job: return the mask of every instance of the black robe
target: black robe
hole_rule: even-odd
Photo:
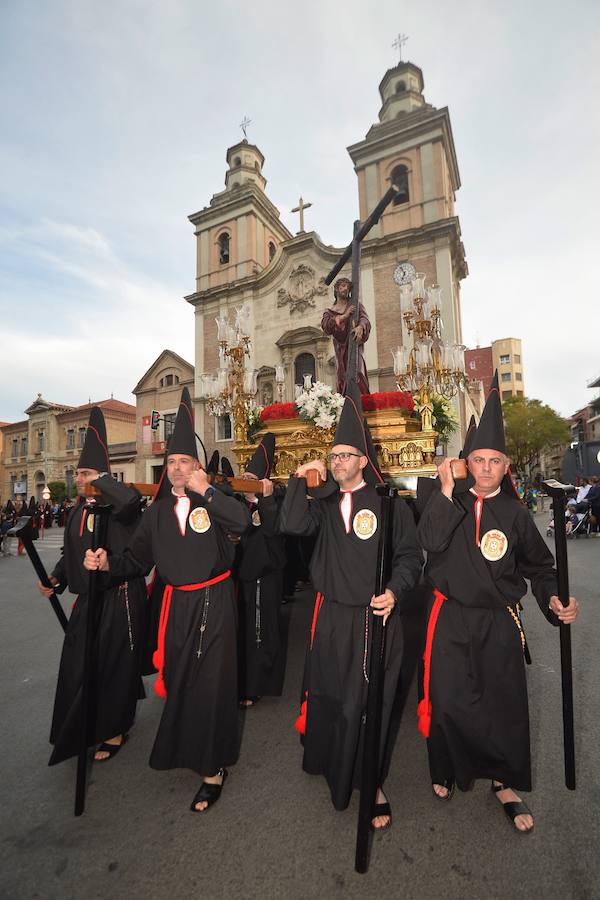
[[[175,512],[176,496],[171,495],[154,502],[144,514],[142,521],[124,554],[109,560],[110,578],[119,580],[134,573],[145,574],[155,565],[158,577],[167,585],[174,586],[165,637],[163,673],[167,696],[149,764],[155,769],[188,768],[204,776],[213,775],[222,767],[236,763],[239,753],[237,700],[236,613],[232,578],[207,587],[191,591],[177,590],[177,586],[203,583],[228,571],[233,563],[234,548],[226,533],[241,534],[248,526],[251,516],[236,499],[215,490],[208,500],[190,491],[190,511],[183,536]],[[203,510],[198,519],[202,531],[195,531],[190,523],[194,510]]]
[[[489,530],[498,530],[509,540],[505,554],[498,559],[486,560],[476,540],[475,495],[463,492],[449,501],[437,487],[430,497],[419,521],[418,534],[421,545],[428,553],[426,576],[429,584],[448,598],[441,607],[432,646],[430,688],[432,715],[428,748],[432,782],[455,778],[459,788],[466,791],[477,778],[495,779],[517,790],[531,791],[529,724],[522,632],[514,619],[518,614],[518,604],[527,591],[526,577],[542,611],[551,624],[559,622],[548,606],[550,597],[558,592],[552,557],[523,503],[503,492],[484,501],[479,532],[480,541]]]
[[[141,674],[141,657],[143,648],[146,596],[145,583],[140,577],[102,592],[98,604],[101,610],[97,631],[97,700],[94,744],[127,732],[133,723],[138,699],[144,696]],[[54,749],[50,761],[51,766],[78,753],[81,722],[81,695],[87,615],[87,597],[90,573],[83,567],[83,559],[92,542],[91,521],[81,501],[71,510],[65,527],[63,553],[51,574],[58,580],[57,594],[68,588],[71,593],[78,595],[71,614],[62,650],[50,737]],[[118,553],[123,551],[139,519],[141,507],[139,493],[105,474],[94,483],[102,492],[102,501],[111,505],[106,542],[109,551]]]
[[[374,487],[366,485],[352,494],[351,528],[347,534],[340,510],[341,494],[336,487],[327,498],[307,500],[305,479],[291,477],[281,512],[281,528],[286,533],[301,535],[318,534],[311,562],[311,576],[318,596],[323,596],[305,666],[303,693],[307,693],[303,767],[310,774],[324,774],[330,788],[333,805],[340,810],[347,807],[353,788],[359,786],[362,758],[363,718],[366,707],[370,640],[373,618],[370,602],[375,589],[381,500]],[[384,782],[391,753],[387,744],[391,712],[400,674],[403,638],[400,615],[404,593],[414,587],[421,574],[422,556],[417,546],[414,519],[403,500],[395,499],[393,516],[393,561],[387,585],[397,597],[397,607],[387,621],[385,632],[385,672],[382,715],[380,784]],[[359,538],[361,520],[366,526]],[[373,513],[378,521],[374,528]]]
[[[285,666],[280,614],[283,591],[283,571],[285,564],[285,539],[278,529],[279,507],[275,496],[260,497],[254,505],[243,499],[251,514],[252,523],[242,537],[238,555],[237,577],[240,620],[238,636],[239,659],[239,698],[281,695]]]

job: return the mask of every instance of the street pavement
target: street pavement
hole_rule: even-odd
[[[48,736],[62,635],[50,606],[37,594],[35,573],[26,557],[0,558],[2,781],[0,813],[0,898],[39,898],[179,900],[183,898],[383,898],[511,898],[581,900],[600,897],[600,730],[598,722],[600,678],[597,577],[600,539],[570,540],[571,590],[582,600],[581,616],[573,628],[578,784],[575,793],[564,788],[558,631],[546,623],[530,595],[525,600],[524,622],[533,658],[529,672],[534,792],[526,798],[536,817],[535,832],[526,836],[516,834],[485,783],[443,805],[432,797],[424,742],[416,730],[416,688],[412,676],[418,651],[419,613],[405,615],[407,650],[404,674],[405,706],[386,790],[393,808],[393,827],[373,841],[370,869],[365,876],[353,872],[358,796],[342,814],[332,808],[324,780],[302,773],[300,745],[292,724],[296,716],[312,599],[306,590],[283,609],[290,642],[283,697],[264,700],[240,716],[242,738],[240,761],[232,770],[220,802],[205,815],[194,815],[188,808],[200,780],[190,771],[154,772],[147,764],[162,705],[146,679],[148,698],[141,703],[129,743],[114,760],[93,766],[84,816],[73,818],[75,760],[48,769]],[[60,553],[61,531],[53,527],[36,546],[49,569]],[[536,517],[542,534],[549,515]],[[62,599],[66,610],[73,598]]]

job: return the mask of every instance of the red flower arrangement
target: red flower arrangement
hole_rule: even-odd
[[[393,392],[378,392],[362,396],[362,404],[364,412],[368,412],[382,409],[395,408],[400,408],[412,413],[414,410],[414,403],[412,395],[408,392],[395,391]]]
[[[263,423],[268,420],[272,420],[290,418],[299,418],[299,413],[295,403],[291,403],[274,403],[264,407],[260,414],[260,421]]]
[[[362,404],[364,413],[381,409],[396,408],[404,409],[411,414],[414,410],[413,396],[408,392],[393,391],[395,392],[378,392],[362,396]],[[263,408],[260,414],[261,423],[274,420],[299,417],[299,413],[295,403],[273,403]]]

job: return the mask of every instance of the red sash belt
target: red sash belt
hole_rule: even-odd
[[[423,685],[424,691],[423,698],[419,703],[417,708],[418,724],[418,729],[424,737],[429,737],[431,724],[432,712],[432,705],[429,698],[430,678],[431,658],[433,641],[438,617],[443,603],[448,598],[436,589],[434,589],[434,594],[435,600],[428,621],[425,650],[424,655],[424,670]]]
[[[297,718],[294,724],[294,728],[302,735],[306,734],[307,712],[308,691],[306,691],[304,700],[301,705],[300,714]],[[318,616],[324,599],[323,595],[319,592],[317,592],[315,603],[311,628],[310,649],[312,649],[316,628]]]
[[[155,693],[163,698],[167,696],[163,673],[164,667],[166,629],[169,616],[172,595],[174,590],[187,592],[199,590],[213,585],[223,581],[230,577],[230,569],[228,571],[214,578],[201,583],[174,586],[169,584],[165,585],[163,596],[159,623],[157,647],[153,654],[153,664],[158,670],[158,675],[154,687]]]

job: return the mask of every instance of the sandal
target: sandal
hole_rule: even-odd
[[[190,807],[191,811],[198,813],[204,813],[217,802],[221,794],[223,787],[228,776],[228,769],[221,769],[218,774],[222,774],[222,780],[221,784],[214,784],[203,782],[195,796]],[[201,810],[196,808],[196,804],[201,802],[207,802],[207,806]]]
[[[375,804],[372,813],[371,822],[370,826],[372,831],[376,833],[382,832],[388,830],[392,824],[392,814],[391,807],[388,801],[387,802]],[[373,819],[377,817],[382,817],[384,816],[389,817],[387,824],[378,827],[373,825]]]
[[[518,815],[532,815],[531,811],[523,801],[508,801],[504,803],[501,802],[505,813],[512,823],[515,830],[520,834],[525,835],[531,833],[534,827],[533,825],[529,828],[523,830],[517,827],[515,820]],[[507,788],[504,784],[495,785],[492,780],[491,791],[495,794]]]
[[[128,740],[128,734],[123,734],[121,742],[118,744],[113,744],[105,742],[101,743],[96,749],[95,753],[102,752],[106,753],[109,755],[101,759],[96,759],[94,754],[94,762],[99,763],[107,762],[114,757]]]
[[[452,797],[455,789],[455,783],[454,779],[444,779],[444,780],[436,782],[435,783],[436,784],[441,787],[446,788],[447,792],[446,796],[442,796],[435,791],[434,784],[432,781],[432,792],[435,798],[441,802],[445,802],[449,801]]]

